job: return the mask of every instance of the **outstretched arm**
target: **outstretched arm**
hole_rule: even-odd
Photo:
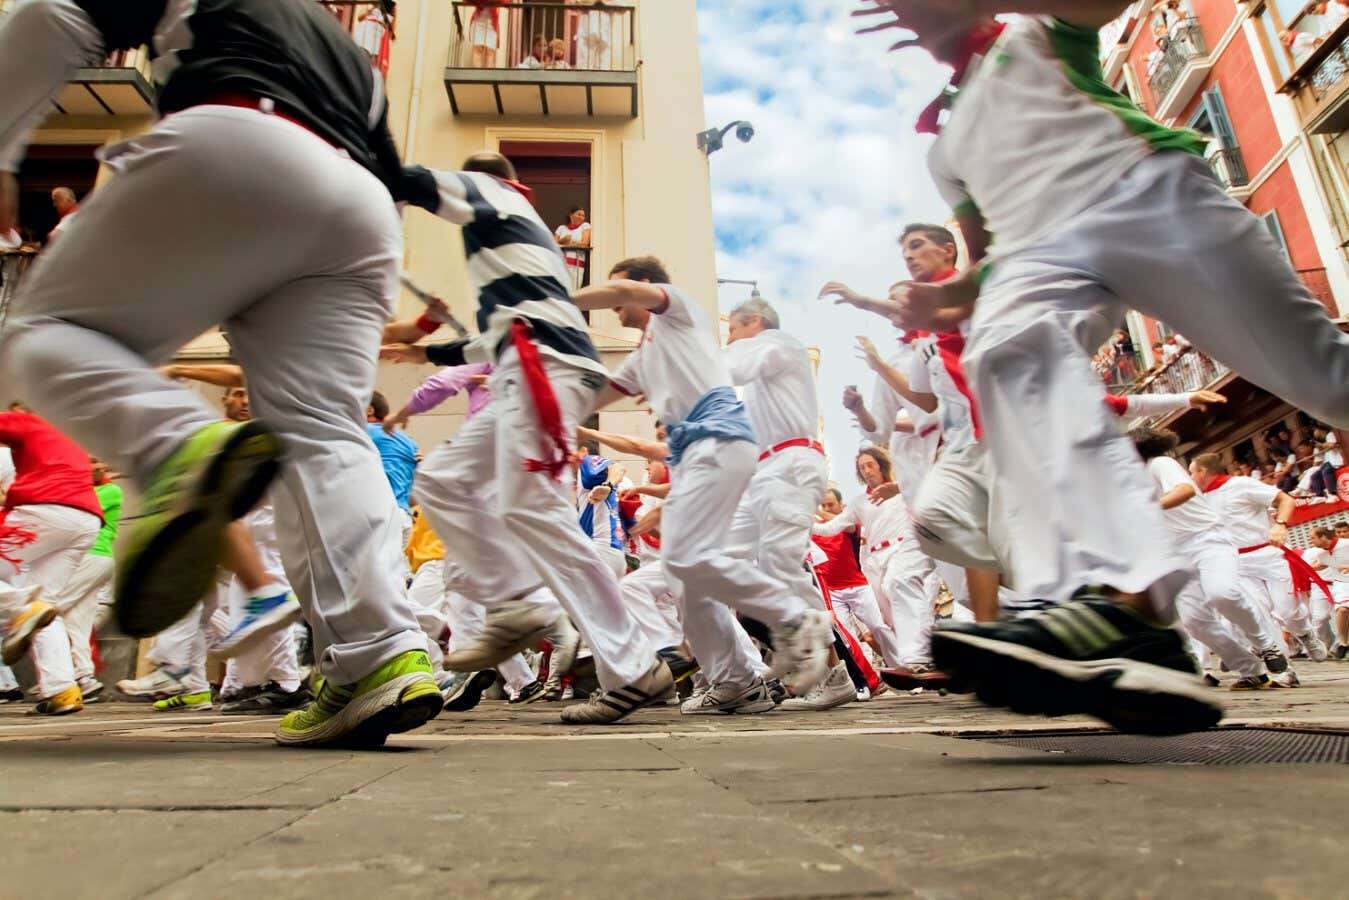
[[[937,409],[938,401],[935,394],[914,390],[906,374],[885,362],[870,339],[859,335],[857,342],[861,357],[896,393],[926,412],[932,412]]]
[[[246,387],[244,373],[241,367],[234,365],[176,365],[168,365],[162,370],[168,377],[201,382],[227,388]]]
[[[659,310],[667,304],[669,299],[666,293],[660,286],[648,283],[629,280],[613,280],[582,289],[572,296],[576,304],[581,310],[608,309],[631,304],[637,304],[650,309]]]
[[[651,460],[662,461],[669,456],[668,445],[662,442],[651,441],[589,429],[584,427],[577,427],[578,441],[595,441],[619,452]]]

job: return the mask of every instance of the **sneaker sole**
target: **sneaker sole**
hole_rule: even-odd
[[[302,619],[302,611],[298,603],[287,603],[258,617],[256,625],[248,631],[229,641],[224,640],[210,647],[212,654],[222,656],[239,655],[258,645],[265,639],[286,628]]]
[[[55,607],[49,608],[25,620],[17,629],[4,638],[0,656],[6,666],[12,666],[26,655],[36,633],[54,621],[58,613]]]
[[[216,572],[223,557],[225,528],[247,513],[260,501],[279,471],[282,449],[279,437],[265,424],[256,420],[243,424],[219,450],[177,510],[117,577],[114,611],[118,627],[125,635],[135,638],[150,637],[178,621],[216,585]]]
[[[434,679],[427,673],[410,673],[391,680],[377,689],[351,701],[336,715],[319,727],[302,735],[290,734],[278,729],[274,737],[279,744],[290,746],[339,746],[367,749],[381,747],[389,735],[414,730],[441,713],[443,700]]]
[[[1204,695],[1207,689],[1196,679],[1167,668],[1126,659],[1075,662],[1066,660],[1023,646],[956,632],[937,632],[931,641],[936,666],[958,674],[973,685],[980,700],[991,706],[1007,706],[1017,713],[1055,716],[1083,713],[1101,719],[1122,732],[1164,736],[1203,730],[1216,726],[1223,716],[1222,707]]]
[[[496,682],[496,672],[489,669],[477,672],[463,683],[459,690],[445,697],[443,709],[450,712],[465,712],[474,708],[480,703],[483,693]]]

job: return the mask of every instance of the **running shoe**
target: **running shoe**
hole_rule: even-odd
[[[1205,672],[1202,677],[1202,679],[1205,685],[1212,688],[1216,688],[1220,686],[1221,682],[1219,678],[1209,672]]]
[[[1235,692],[1261,691],[1271,689],[1274,685],[1269,676],[1263,673],[1257,676],[1243,677],[1232,684],[1228,689]]]
[[[105,689],[105,685],[93,677],[86,677],[78,680],[77,685],[80,689],[85,704],[95,703],[100,700]]]
[[[80,688],[76,685],[59,692],[51,697],[38,701],[31,713],[36,715],[57,716],[67,715],[80,711],[84,708]]]
[[[533,648],[559,631],[557,620],[562,615],[556,606],[532,602],[524,596],[488,607],[481,633],[457,643],[455,650],[445,656],[445,665],[450,669],[470,672],[493,668],[520,651]]]
[[[159,700],[188,692],[182,678],[187,674],[187,669],[177,672],[165,667],[161,667],[138,679],[126,679],[116,682],[116,688],[119,693],[131,699],[144,700]]]
[[[58,613],[55,607],[36,598],[38,591],[34,591],[26,605],[11,620],[8,631],[0,644],[0,657],[7,666],[13,665],[26,655],[37,632],[49,625],[56,617]]]
[[[1266,667],[1271,674],[1280,674],[1288,670],[1289,664],[1288,657],[1281,651],[1275,648],[1271,648],[1259,652],[1259,656],[1265,663]],[[1310,647],[1308,651],[1310,654]]]
[[[884,684],[893,689],[907,691],[919,688],[930,690],[950,689],[952,683],[950,676],[930,665],[916,664],[912,666],[898,666],[891,668],[881,669],[878,673]]]
[[[192,435],[150,476],[140,510],[118,555],[114,598],[117,626],[124,635],[139,638],[152,636],[180,619],[216,585],[216,575],[225,547],[225,532],[230,523],[248,513],[258,503],[279,469],[282,450],[279,438],[264,422],[253,420],[245,423],[219,422],[204,426]]]
[[[944,624],[933,633],[932,648],[935,666],[973,689],[982,701],[993,706],[1007,706],[1019,713],[1055,716],[1081,713],[1099,717],[1120,731],[1155,735],[1178,734],[1212,727],[1222,719],[1222,707],[1208,696],[1180,634],[1173,629],[1149,623],[1129,609],[1100,595],[1091,595],[1018,619],[989,623]]]
[[[1349,645],[1336,643],[1333,653],[1335,660],[1343,661],[1349,658]]]
[[[681,705],[680,710],[683,715],[734,714],[752,714],[772,711],[777,707],[764,680],[760,677],[744,689],[718,685],[687,700]]]
[[[537,702],[551,700],[549,693],[550,689],[547,684],[536,679],[523,687],[509,702],[513,704],[531,704]],[[559,683],[556,694],[557,700],[561,699],[561,687]]]
[[[162,700],[155,701],[152,706],[153,710],[157,712],[199,711],[212,709],[213,704],[211,692],[207,690],[205,691],[179,694]]]
[[[772,645],[774,649],[773,674],[784,682],[798,695],[805,694],[826,678],[829,671],[828,657],[833,641],[832,619],[826,611],[810,609],[796,620],[775,630],[772,635]]]
[[[1320,638],[1313,633],[1310,632],[1304,635],[1298,636],[1298,639],[1306,651],[1309,658],[1315,662],[1321,662],[1326,660],[1329,655],[1326,645]]]
[[[21,702],[24,698],[24,694],[22,690],[17,688],[0,690],[0,704],[16,702]]]
[[[790,693],[787,688],[780,679],[774,678],[767,678],[766,685],[770,695],[776,705],[780,705],[790,697]],[[695,694],[705,692],[705,688],[692,692]]]
[[[301,619],[301,609],[298,599],[288,589],[267,595],[251,597],[246,601],[243,618],[229,633],[211,646],[211,652],[215,655],[225,657],[239,655],[263,639],[291,625]]]
[[[492,668],[475,672],[461,673],[446,691],[442,691],[444,711],[461,712],[470,710],[477,706],[486,690],[496,683],[497,675]]]
[[[665,696],[673,685],[673,679],[666,664],[658,659],[653,667],[634,683],[614,690],[598,692],[585,702],[568,707],[561,712],[561,721],[568,724],[612,724]]]
[[[858,694],[844,663],[840,663],[831,670],[825,680],[803,697],[788,699],[781,704],[782,709],[788,711],[819,711],[831,709],[857,701]]]
[[[670,670],[675,683],[680,684],[693,676],[693,675],[701,669],[697,661],[685,656],[676,647],[666,647],[658,650],[658,654],[666,663]]]
[[[282,719],[274,736],[278,743],[291,746],[343,745],[367,748],[382,746],[389,735],[406,732],[421,726],[442,712],[443,699],[434,679],[431,664],[425,651],[415,650],[400,654],[354,684],[336,685],[328,680],[321,680],[313,701],[304,708],[290,713]]]
[[[311,698],[309,693],[303,686],[293,691],[286,691],[277,682],[268,682],[267,684],[247,689],[232,700],[221,705],[221,713],[225,715],[280,715],[303,707]]]

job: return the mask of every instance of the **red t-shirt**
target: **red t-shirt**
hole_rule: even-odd
[[[5,509],[27,505],[54,504],[80,509],[102,518],[102,510],[93,487],[92,469],[88,453],[40,417],[27,412],[0,412],[0,442],[10,447],[17,476],[5,496]]]
[[[828,559],[825,563],[814,567],[818,576],[829,590],[843,590],[868,585],[867,580],[859,568],[856,554],[850,535],[845,532],[832,536],[813,536],[813,540],[825,553]]]

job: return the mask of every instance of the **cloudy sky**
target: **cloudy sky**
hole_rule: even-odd
[[[855,336],[884,334],[889,326],[876,317],[814,299],[819,289],[828,280],[841,280],[864,292],[882,292],[905,273],[895,239],[906,221],[944,221],[947,211],[931,184],[923,162],[931,138],[915,134],[911,123],[944,83],[945,71],[919,52],[885,53],[894,36],[855,36],[851,0],[697,0],[706,109],[709,126],[747,118],[757,131],[749,145],[729,138],[725,149],[711,157],[712,185],[720,277],[758,280],[761,292],[783,312],[784,328],[822,350],[821,401],[836,478],[849,492],[853,487],[851,459],[859,437],[838,401],[845,385],[858,384],[868,396],[871,374],[854,355]],[[719,302],[726,311],[748,296],[749,288],[722,286]]]

